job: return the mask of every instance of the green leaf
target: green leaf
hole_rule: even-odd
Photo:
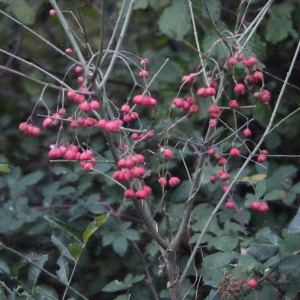
[[[252,112],[254,119],[258,122],[264,127],[266,127],[268,124],[271,116],[271,112],[268,106],[265,105],[261,103],[257,100],[255,99],[251,99],[251,103],[254,107],[252,108]]]
[[[248,249],[249,253],[254,256],[257,260],[265,260],[270,258],[275,255],[279,248],[279,242],[278,244],[279,237],[275,234],[271,232],[269,228],[265,228],[263,229],[257,233],[256,237],[251,243],[249,248]]]
[[[267,187],[266,180],[262,180],[258,182],[255,187],[256,191],[256,195],[258,198],[262,198],[262,197],[266,191]]]
[[[170,38],[177,40],[179,40],[185,36],[189,32],[191,28],[191,24],[190,15],[186,1],[174,0],[170,6],[166,8],[161,16],[158,21],[159,29]]]
[[[112,245],[115,252],[122,257],[124,256],[127,250],[128,246],[128,242],[126,238],[124,236],[120,235],[113,241]]]
[[[18,273],[20,269],[28,263],[27,261],[22,261],[24,262],[19,262],[14,264],[11,268],[11,274],[16,277],[18,277]]]
[[[80,244],[73,243],[68,246],[68,249],[70,253],[75,260],[79,260],[78,259],[82,250],[82,248]]]
[[[210,248],[214,247],[216,249],[222,251],[226,251],[233,250],[238,245],[238,241],[237,239],[230,236],[220,236],[222,237],[217,237],[209,241],[208,246]]]
[[[149,4],[149,0],[136,0],[134,4],[133,9],[145,9],[147,8]]]
[[[74,257],[71,255],[67,247],[56,237],[54,233],[52,233],[51,240],[55,245],[58,249],[61,255],[66,257],[73,261],[75,261]]]
[[[102,291],[109,292],[114,292],[124,290],[128,288],[122,281],[115,280],[109,283],[103,288],[102,287]]]
[[[140,238],[139,232],[133,229],[128,229],[121,232],[121,234],[126,238],[133,241],[138,241]]]
[[[278,265],[278,269],[286,274],[288,274],[296,271],[297,274],[299,274],[300,270],[300,256],[298,255],[291,255],[293,256],[288,256],[282,259],[280,263]]]
[[[9,166],[6,164],[2,164],[1,162],[0,167],[0,172],[7,172],[5,173],[10,172]]]
[[[288,227],[287,233],[289,234],[298,233],[300,232],[300,209],[299,207],[297,213],[291,222]]]
[[[286,192],[283,190],[276,190],[272,191],[268,193],[264,196],[264,200],[281,200],[285,198],[286,196]]]
[[[34,253],[30,253],[25,257],[31,261],[34,261],[39,267],[36,266],[32,264],[30,264],[30,266],[28,274],[28,279],[31,284],[32,289],[36,284],[39,277],[42,271],[41,269],[44,265],[45,263],[48,259],[48,255],[41,255]]]
[[[83,246],[85,246],[88,240],[93,233],[106,221],[108,216],[106,214],[102,214],[104,215],[98,216],[87,226],[87,227],[83,234]]]
[[[49,223],[52,228],[56,230],[61,230],[59,231],[63,232],[72,237],[81,244],[81,240],[80,239],[76,234],[77,233],[72,232],[72,231],[74,228],[69,224],[64,223],[57,219],[50,219],[46,214],[44,217]]]
[[[75,188],[71,186],[66,186],[68,187],[65,187],[59,190],[59,192],[58,190],[56,194],[59,195],[63,196],[64,195],[68,195],[76,192],[76,189]]]
[[[283,4],[274,5],[269,11],[270,18],[267,23],[266,30],[266,40],[274,44],[278,43],[278,42],[283,40],[288,37],[289,34],[292,34],[293,37],[297,37],[297,32],[293,28],[291,17],[291,13],[294,9],[294,5],[290,3],[285,3]]]
[[[56,291],[51,287],[47,285],[38,285],[40,286],[36,286],[34,294],[37,300],[58,300],[59,298],[59,297]]]
[[[59,270],[56,270],[56,274],[61,281],[67,284],[68,284],[69,274],[69,266],[68,261],[65,256],[60,256],[57,261],[58,267],[59,265]]]
[[[18,183],[18,186],[25,187],[34,185],[44,177],[44,172],[40,171],[36,171],[34,172],[29,174],[20,179]]]
[[[3,273],[3,271],[7,273],[8,274],[10,274],[10,269],[6,262],[4,260],[0,259],[0,273]]]
[[[35,21],[35,12],[32,8],[27,1],[23,0],[11,0],[10,3],[11,8],[17,19],[18,19],[23,23],[27,25],[30,25],[34,23]]]

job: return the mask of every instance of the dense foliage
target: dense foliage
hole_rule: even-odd
[[[180,281],[181,299],[298,299],[300,295],[298,284],[300,259],[299,162],[299,54],[295,59],[291,74],[289,70],[298,44],[300,25],[300,4],[296,1],[194,1],[176,0],[136,0],[126,30],[123,34],[131,1],[57,1],[60,9],[51,17],[49,13],[56,1],[20,0],[16,1],[0,1],[1,56],[0,171],[0,299],[141,299],[178,299],[172,293],[172,287]],[[80,155],[91,149],[95,159],[74,157],[70,159],[60,153],[57,157],[48,151],[63,146],[69,151],[72,144],[78,146]],[[91,91],[95,106],[92,111],[79,105],[68,93],[86,85],[89,89],[80,91],[88,98]],[[43,129],[39,137],[18,130],[24,122]],[[118,170],[143,168],[142,174],[131,173],[129,183],[115,174]],[[123,119],[129,112],[120,108],[126,103],[140,116],[136,119]],[[73,43],[78,44],[85,61],[84,71],[75,68],[82,64]],[[117,161],[133,158],[134,167],[123,168]],[[63,28],[59,10],[71,28],[69,36]],[[114,118],[123,120],[122,126],[111,123],[110,131],[105,125]],[[243,54],[245,59],[237,63],[228,59]],[[134,196],[124,197],[124,190],[134,189]],[[116,52],[117,56],[111,73],[107,72]],[[189,204],[190,214],[186,224],[182,224]],[[175,239],[176,258],[172,264],[172,248]],[[140,192],[145,186],[152,188],[152,194]],[[145,161],[136,162],[135,154],[142,154]],[[256,58],[254,65],[246,65],[247,58]],[[80,118],[92,122],[78,126]],[[150,72],[148,77],[138,74],[144,71]],[[67,111],[54,116],[62,107]],[[152,217],[150,224],[145,224],[148,215]],[[254,74],[262,79],[250,81]],[[121,48],[114,52],[121,39]],[[144,135],[133,139],[131,134]],[[145,98],[139,103],[137,95]],[[101,127],[99,119],[107,122]],[[291,75],[285,85],[286,74]],[[268,127],[273,116],[275,121]],[[102,88],[97,91],[95,83]],[[147,101],[156,100],[156,105]],[[152,131],[155,137],[148,138]],[[99,66],[99,73],[93,71]],[[47,116],[49,125],[45,126]]]

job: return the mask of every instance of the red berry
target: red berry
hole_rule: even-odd
[[[74,51],[70,48],[66,48],[68,49],[65,49],[65,53],[69,54],[73,52]]]
[[[49,12],[49,14],[52,18],[53,17],[56,15],[56,11],[53,9],[52,8]]]
[[[242,96],[245,92],[245,88],[244,84],[236,84],[234,89],[237,94],[242,94]]]
[[[92,100],[89,105],[90,105],[90,109],[95,110],[99,109],[100,107],[100,103],[96,100]]]
[[[147,78],[149,74],[149,72],[145,70],[143,70],[139,72],[139,77],[143,78]]]
[[[227,162],[227,159],[223,157],[221,157],[218,162],[219,167],[220,166],[224,166]]]
[[[143,190],[146,192],[147,196],[152,194],[152,188],[148,186],[144,186]]]
[[[265,161],[266,161],[266,156],[261,154],[261,155],[258,156],[257,160],[260,164],[261,163]]]
[[[223,191],[224,193],[228,190],[229,186],[230,185],[224,185],[223,187]]]
[[[269,154],[268,150],[264,150],[266,149],[262,150],[261,149],[261,154],[266,156],[267,155]]]
[[[234,207],[234,202],[232,201],[227,201],[225,205],[225,207],[229,209],[233,209]]]
[[[256,280],[252,278],[253,279],[249,279],[247,282],[247,286],[251,288],[256,288],[258,284]]]
[[[79,107],[81,111],[86,112],[87,112],[91,109],[89,103],[87,102],[85,102],[81,104],[80,103]]]
[[[236,101],[238,100],[231,100],[229,103],[229,107],[232,109],[237,109],[239,106],[238,102]]]
[[[216,151],[215,147],[212,147],[208,149],[208,153],[209,155],[213,155],[217,152]]]
[[[145,59],[141,59],[140,64],[141,67],[147,67],[148,66],[150,62],[148,58],[143,58]]]
[[[253,201],[255,202],[252,202],[251,207],[252,208],[256,210],[259,210],[260,204],[261,203],[257,201]]]
[[[199,88],[196,93],[198,93],[196,94],[200,97],[206,97],[206,93],[204,92],[206,92],[206,88],[202,88],[204,87],[200,88]]]
[[[183,107],[183,101],[184,103],[183,99],[179,98],[175,98],[173,101],[173,103],[176,107],[181,108]]]
[[[250,137],[252,134],[251,130],[248,128],[247,128],[243,130],[243,135],[246,137]]]
[[[214,175],[213,174],[210,178],[210,182],[214,184],[216,183],[217,179],[218,178]]]
[[[77,82],[80,84],[84,83],[84,78],[85,77],[81,76],[77,78]]]
[[[215,104],[213,104],[208,108],[208,112],[211,118],[218,118],[220,114],[221,110],[219,106]]]
[[[124,197],[127,198],[134,198],[135,197],[135,193],[134,190],[130,189],[126,190],[124,193]]]
[[[243,61],[244,59],[244,55],[241,53],[240,53],[237,58],[238,61]]]
[[[43,123],[43,127],[46,128],[50,127],[53,123],[53,119],[48,117],[44,119]]]
[[[170,181],[168,182],[171,187],[175,187],[176,186],[180,183],[180,179],[177,177],[172,177],[168,180]]]
[[[228,60],[228,64],[231,66],[236,65],[238,61],[237,60],[235,57],[230,57]]]
[[[20,131],[24,132],[27,131],[28,127],[28,124],[25,122],[21,122],[23,123],[20,123],[19,127]]]
[[[138,199],[142,199],[141,200],[146,198],[147,194],[148,193],[144,190],[139,190],[135,193],[135,197]]]
[[[209,126],[214,127],[218,126],[217,125],[217,120],[215,119],[210,119],[209,122]]]
[[[39,136],[41,133],[41,129],[35,126],[32,128],[31,134],[34,136]]]
[[[122,105],[121,109],[124,113],[128,114],[130,112],[131,108],[127,103],[123,105]]]
[[[223,181],[225,181],[229,179],[230,177],[230,175],[228,173],[224,172],[224,173],[220,175],[220,179]]]
[[[83,71],[83,67],[81,66],[76,66],[75,68],[75,72],[78,73],[82,73]]]
[[[73,151],[75,150],[70,149],[66,151],[64,155],[64,157],[68,160],[75,160],[76,158],[76,153],[78,152]]]
[[[166,186],[167,185],[167,181],[166,177],[160,177],[158,181],[159,182],[161,186]]]
[[[166,159],[171,159],[173,157],[173,153],[172,150],[168,149],[165,149],[163,152],[164,157],[168,158]]]
[[[240,150],[236,148],[232,148],[230,151],[230,156],[240,156]]]
[[[257,71],[253,73],[253,77],[257,80],[260,81],[263,77],[263,73],[259,71]]]

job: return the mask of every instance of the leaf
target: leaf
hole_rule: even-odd
[[[10,269],[6,262],[4,260],[0,259],[0,273],[3,273],[3,271],[8,274],[10,274]]]
[[[294,9],[294,5],[287,3],[282,4],[274,5],[269,11],[270,18],[267,23],[266,30],[266,40],[274,44],[278,43],[280,41],[284,40],[290,34],[297,37],[297,32],[293,28],[291,17],[291,13]]]
[[[275,255],[279,248],[278,239],[279,239],[277,235],[271,232],[269,228],[264,228],[264,229],[258,232],[256,237],[251,243],[249,248],[248,249],[249,253],[254,256],[257,260],[265,260]]]
[[[78,259],[82,250],[82,248],[80,244],[73,243],[68,246],[68,249],[70,253],[75,260],[79,260]]]
[[[136,0],[134,4],[133,9],[145,9],[147,8],[149,4],[149,0]]]
[[[300,208],[298,208],[298,210],[295,216],[291,222],[288,227],[287,233],[289,234],[298,233],[300,232]]]
[[[74,257],[71,254],[65,245],[56,237],[54,233],[52,233],[51,240],[55,245],[58,249],[61,255],[66,257],[73,261],[75,261]]]
[[[108,215],[104,214],[100,216],[98,216],[90,223],[89,224],[83,234],[83,247],[85,246],[88,240],[93,233],[107,220],[107,216]]]
[[[11,268],[11,274],[16,277],[18,277],[18,273],[20,269],[28,263],[27,261],[22,261],[24,262],[19,262],[14,264]]]
[[[24,0],[11,0],[10,3],[11,8],[17,19],[18,19],[23,23],[27,25],[30,25],[34,23],[35,21],[35,12],[29,4]]]
[[[40,171],[36,171],[34,172],[29,174],[20,179],[18,183],[18,186],[25,187],[34,185],[44,177],[44,172]]]
[[[68,186],[66,187],[65,187],[61,189],[58,191],[57,191],[56,195],[62,195],[60,196],[67,195],[68,195],[77,191],[76,190],[73,186]]]
[[[128,242],[126,238],[124,236],[120,235],[113,241],[112,245],[115,252],[122,257],[124,256],[127,250],[128,246]]]
[[[241,181],[243,181],[255,183],[260,181],[267,177],[267,174],[255,174],[257,175],[249,176],[248,176],[241,178]]]
[[[266,180],[262,180],[258,182],[255,187],[256,191],[256,194],[257,198],[262,198],[262,197],[266,191],[267,187]]]
[[[115,280],[109,283],[103,288],[102,287],[102,291],[109,292],[114,292],[124,290],[128,288],[122,281]]]
[[[56,270],[56,274],[61,281],[67,284],[68,284],[69,274],[69,265],[67,260],[64,256],[60,256],[57,261],[57,263],[59,266],[59,270]]]
[[[5,173],[10,172],[9,166],[6,164],[0,164],[0,172],[7,172]]]
[[[285,198],[286,196],[286,192],[283,190],[276,190],[272,191],[268,193],[264,196],[264,200],[281,200]]]
[[[50,219],[46,214],[44,217],[49,223],[52,228],[56,230],[61,230],[59,231],[63,232],[77,240],[81,245],[81,241],[79,237],[77,237],[76,233],[72,232],[73,228],[68,224],[66,224],[57,219]]]
[[[38,285],[40,286],[36,286],[34,295],[37,300],[58,300],[59,298],[59,297],[56,291],[51,287],[47,285]]]
[[[32,264],[30,264],[30,266],[28,274],[28,279],[31,284],[32,289],[36,284],[39,277],[42,271],[41,268],[43,268],[43,267],[45,263],[48,259],[48,255],[40,255],[35,253],[31,253],[26,256],[26,258],[30,261],[28,262],[33,261],[40,267],[38,267]]]
[[[295,272],[299,274],[300,270],[300,256],[298,255],[291,255],[293,256],[288,256],[282,259],[280,263],[278,265],[278,269],[286,274],[293,273]],[[296,275],[295,273],[294,275]]]
[[[230,236],[222,236],[213,239],[209,241],[208,246],[210,248],[214,247],[216,249],[222,251],[226,251],[233,250],[238,245],[238,241],[237,239]]]
[[[128,229],[121,232],[121,234],[126,238],[133,241],[138,241],[140,238],[139,232],[133,229]]]
[[[191,22],[187,4],[185,2],[178,0],[174,0],[170,6],[166,8],[161,16],[158,21],[159,29],[170,38],[177,40],[179,40],[190,31],[191,27]]]

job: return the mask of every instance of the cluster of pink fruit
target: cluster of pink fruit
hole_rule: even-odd
[[[26,122],[22,122],[22,124],[21,122],[19,126],[20,132],[21,130],[24,134],[29,135],[36,136],[36,137],[40,135],[41,133],[41,129],[31,124],[29,124]]]
[[[255,66],[258,60],[254,57],[244,58],[244,54],[239,54],[238,57],[231,57],[228,59],[228,63],[231,67],[232,66],[236,65],[240,60],[246,69],[247,67],[247,72],[248,74],[245,79],[245,83],[250,86],[252,86],[258,84],[263,78],[263,73],[260,71],[255,69]],[[268,104],[271,98],[271,95],[269,91],[262,88],[258,91],[259,92],[254,93],[254,97],[259,100],[264,104]],[[236,84],[235,89],[234,89],[237,94],[244,94],[245,92],[245,85],[241,83],[237,83],[239,84]]]
[[[140,66],[143,68],[145,68],[139,72],[139,77],[143,78],[147,78],[149,76],[149,72],[146,70],[145,69],[149,64],[150,62],[148,58],[144,58],[140,60]]]
[[[173,104],[178,108],[183,108],[184,110],[188,110],[193,113],[197,113],[200,109],[198,105],[197,106],[196,101],[193,97],[189,96],[185,99],[185,100],[181,98],[176,98],[173,100]]]
[[[52,147],[48,153],[48,155],[51,159],[55,159],[64,158],[68,160],[79,160],[80,162],[81,167],[85,169],[85,170],[89,170],[93,169],[96,164],[96,159],[93,155],[93,151],[89,149],[84,151],[80,152],[78,146],[74,145],[70,145],[69,147],[63,146],[65,145],[61,145],[56,147]]]
[[[154,135],[154,131],[149,131],[149,132],[145,134],[143,133],[133,133],[131,136],[132,140],[136,141],[140,140],[147,141],[149,139],[153,138],[155,134]]]

